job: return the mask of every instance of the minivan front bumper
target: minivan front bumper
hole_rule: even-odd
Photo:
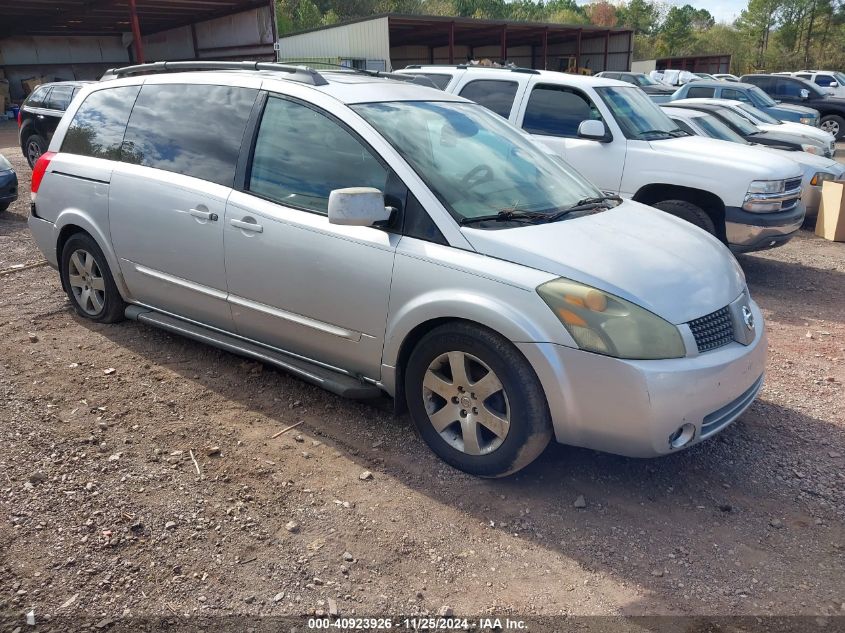
[[[726,207],[725,212],[726,235],[729,248],[735,252],[746,252],[765,249],[780,245],[786,242],[799,230],[803,223],[805,215],[805,208],[803,203],[799,203],[795,208],[787,211],[770,213],[752,213],[737,207]]]
[[[550,343],[518,343],[518,347],[535,369],[546,394],[557,442],[633,457],[654,457],[674,452],[670,437],[684,425],[692,425],[695,430],[691,440],[682,447],[687,448],[717,433],[734,421],[753,401],[762,386],[766,355],[767,340],[761,312],[753,301],[749,301],[755,324],[754,338],[748,346],[733,342],[719,349],[695,356],[676,359],[639,361],[618,359]]]

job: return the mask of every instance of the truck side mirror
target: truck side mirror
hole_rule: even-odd
[[[592,140],[596,140],[602,142],[607,142],[610,140],[607,128],[602,121],[592,119],[582,121],[579,125],[577,133],[577,137]]]
[[[802,100],[808,100],[810,96],[810,94],[809,90],[805,89],[801,89],[800,92],[800,96]]]

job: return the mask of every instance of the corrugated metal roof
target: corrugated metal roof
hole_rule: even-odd
[[[131,31],[129,0],[0,0],[0,37],[15,35],[111,35]],[[137,9],[142,33],[146,35],[263,6],[272,6],[271,0],[136,0]]]

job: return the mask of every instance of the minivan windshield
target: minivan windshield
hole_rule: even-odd
[[[751,86],[747,91],[750,98],[756,107],[777,107],[777,102],[772,99],[769,95],[757,86]]]
[[[459,222],[496,214],[558,214],[588,199],[598,198],[603,195],[575,171],[561,161],[557,161],[526,135],[510,125],[505,119],[476,104],[457,102],[382,102],[350,106],[381,133],[405,159]]]
[[[626,137],[630,139],[643,140],[658,140],[687,135],[651,99],[646,93],[635,87],[613,87],[596,87],[601,98],[610,109]]]

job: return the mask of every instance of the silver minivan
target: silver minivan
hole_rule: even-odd
[[[326,72],[266,63],[200,63],[184,62],[131,67],[111,72],[111,79],[85,87],[66,114],[33,173],[31,231],[81,318],[110,323],[127,317],[275,365],[338,394],[359,399],[389,393],[399,411],[407,409],[424,440],[450,465],[481,476],[503,476],[524,467],[540,454],[550,440],[638,457],[666,455],[710,437],[735,420],[752,403],[762,384],[767,343],[760,311],[749,295],[741,269],[726,247],[704,231],[646,206],[605,194],[497,115],[480,106],[414,82],[345,71]]]

